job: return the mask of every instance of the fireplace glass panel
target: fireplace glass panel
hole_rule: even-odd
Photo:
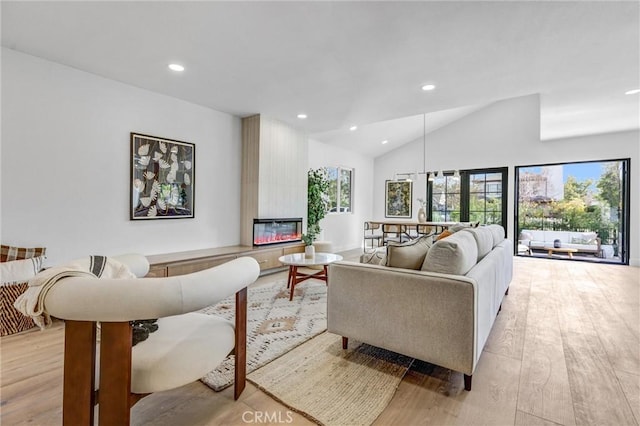
[[[288,218],[284,219],[254,219],[253,230],[253,238],[254,246],[261,246],[280,243],[301,241],[302,233],[302,218]]]

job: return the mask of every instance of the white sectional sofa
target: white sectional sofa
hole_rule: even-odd
[[[424,237],[398,247],[390,245],[383,259],[375,264],[342,261],[329,265],[328,306],[328,331],[343,336],[343,347],[347,347],[350,338],[464,373],[465,390],[471,390],[471,379],[512,278],[513,264],[513,243],[505,238],[504,228],[496,224],[485,227],[464,229],[432,244]]]
[[[540,250],[554,246],[554,241],[559,239],[561,247],[575,249],[581,252],[593,254],[597,256],[602,256],[601,246],[601,242],[596,232],[583,232],[561,231],[539,230],[525,230],[520,231],[519,244],[526,246],[531,250],[536,249]]]

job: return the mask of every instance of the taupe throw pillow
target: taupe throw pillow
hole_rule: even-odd
[[[432,244],[432,236],[423,236],[421,237],[402,244],[391,242],[388,243],[387,252],[387,257],[386,266],[391,267],[419,270],[421,268],[428,251]]]

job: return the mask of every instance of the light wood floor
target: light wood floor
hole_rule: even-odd
[[[473,378],[473,391],[463,391],[461,375],[442,369],[429,369],[420,363],[405,376],[394,398],[377,421],[376,425],[471,425],[637,425],[640,420],[640,269],[624,266],[516,257],[514,279]],[[62,360],[64,329],[58,322],[54,327],[43,332],[29,332],[1,338],[1,425],[53,425],[61,423]],[[151,395],[137,404],[132,411],[132,423],[138,425],[199,425],[284,424],[292,417],[294,424],[310,424],[301,416],[292,412],[250,384],[238,401],[233,401],[231,388],[217,394],[199,382],[175,390]],[[285,276],[281,273],[260,279],[267,280]]]

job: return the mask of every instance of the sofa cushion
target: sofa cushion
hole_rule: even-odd
[[[521,236],[525,236],[528,238],[519,238],[522,239],[526,239],[534,241],[544,241],[545,239],[545,231],[539,230],[522,230],[521,232]]]
[[[402,244],[399,243],[389,242],[387,249],[387,255],[386,266],[391,267],[419,270],[423,263],[426,255],[432,245],[432,236],[423,236]]]
[[[530,231],[522,230],[520,234],[518,239],[522,241],[527,241],[534,240],[534,237],[532,232]]]
[[[475,228],[479,226],[479,222],[473,222],[475,223],[468,222],[464,222],[466,223],[457,223],[448,227],[448,230],[452,233],[458,232],[458,231],[470,228]]]
[[[476,264],[478,253],[477,245],[474,236],[469,232],[458,232],[446,238],[435,242],[429,250],[425,258],[421,269],[424,271],[458,275],[464,275]]]
[[[491,232],[493,239],[493,247],[495,247],[502,242],[505,238],[505,233],[504,228],[500,225],[496,224],[492,224],[485,227]]]
[[[544,231],[544,241],[550,245],[554,245],[553,244],[555,240],[560,240],[561,243],[570,243],[570,232],[566,231]]]
[[[25,282],[34,277],[42,268],[43,256],[33,257],[33,258],[9,261],[0,263],[0,278],[3,285],[8,283]]]
[[[569,244],[573,244],[597,245],[597,236],[596,232],[570,232],[570,239]]]
[[[575,249],[581,252],[589,252],[596,253],[600,250],[598,250],[598,246],[595,244],[578,244],[566,243],[562,243],[562,248],[564,248],[571,249],[569,248]]]
[[[42,247],[34,248],[29,248],[17,247],[6,245],[0,245],[0,262],[4,262],[23,259],[26,259],[39,256],[45,256],[46,252],[46,248]]]
[[[477,248],[477,263],[488,254],[492,250],[493,246],[493,236],[491,231],[485,227],[479,227],[477,228],[467,228],[462,232],[467,232],[472,234],[476,242]]]
[[[372,264],[377,265],[386,265],[386,247],[380,247],[373,251],[374,252],[365,253],[360,256],[360,263]]]

